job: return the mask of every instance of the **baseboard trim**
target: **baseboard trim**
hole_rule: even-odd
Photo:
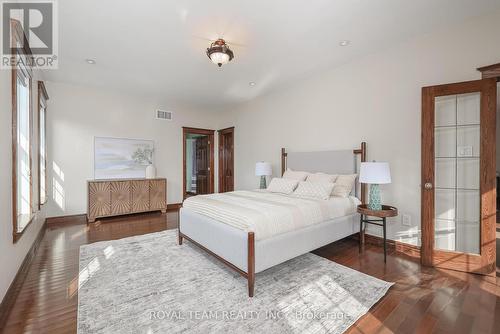
[[[54,217],[50,217],[46,218],[46,222],[48,226],[63,225],[73,225],[86,224],[87,222],[87,215],[85,214],[74,214],[72,215],[58,216]]]
[[[406,243],[398,241],[387,239],[386,244],[388,250],[392,250],[396,252],[416,259],[420,259],[420,246],[413,245]],[[383,238],[373,235],[365,234],[365,243],[378,246],[383,246]],[[359,234],[360,233],[356,234],[356,239],[359,240]]]
[[[182,203],[173,203],[171,204],[167,204],[167,211],[175,211],[179,210],[182,206]]]
[[[34,257],[40,245],[47,228],[47,221],[45,220],[41,227],[39,232],[32,245],[25,257],[15,276],[8,289],[0,305],[0,332],[2,332],[4,328],[9,314],[17,298],[21,288],[25,280]]]
[[[411,257],[420,259],[420,246],[413,245],[406,243],[398,241],[388,239],[386,242],[387,248]],[[381,237],[365,234],[365,242],[367,242],[376,245],[383,246],[383,238]]]

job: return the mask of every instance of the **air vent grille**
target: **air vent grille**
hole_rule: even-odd
[[[171,111],[157,110],[156,111],[156,119],[163,120],[167,120],[171,121],[173,116]]]

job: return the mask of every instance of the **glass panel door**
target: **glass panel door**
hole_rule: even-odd
[[[421,152],[422,156],[421,225],[421,264],[443,268],[494,276],[496,255],[495,241],[496,237],[495,225],[496,221],[496,162],[495,153],[496,131],[496,79],[483,79],[479,80],[424,87],[422,91],[422,141]]]
[[[481,92],[441,96],[434,98],[435,113],[434,132],[435,195],[434,200],[435,217],[434,226],[434,248],[440,250],[480,254],[480,181],[480,128]]]

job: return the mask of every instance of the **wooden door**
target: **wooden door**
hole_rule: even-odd
[[[234,190],[234,127],[224,129],[219,131],[219,192],[229,192]]]
[[[421,258],[424,265],[489,275],[494,274],[496,257],[495,238],[496,210],[496,186],[495,182],[496,166],[495,150],[496,126],[496,79],[484,79],[475,81],[442,85],[422,88],[422,188],[421,192],[422,238]]]
[[[197,194],[208,194],[210,191],[210,167],[209,146],[210,144],[208,136],[204,136],[202,137],[196,138],[195,145],[195,159],[196,191]]]
[[[185,199],[189,196],[200,194],[214,193],[214,130],[194,128],[187,127],[183,127],[183,198]]]

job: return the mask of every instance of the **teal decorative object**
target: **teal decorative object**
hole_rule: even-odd
[[[266,181],[266,176],[262,175],[260,179],[260,189],[265,189],[267,188]]]
[[[368,208],[371,210],[381,210],[382,208],[381,202],[379,185],[377,184],[371,184],[370,186],[369,197],[369,201]]]
[[[266,176],[271,176],[272,174],[272,167],[270,163],[266,162],[258,162],[256,163],[255,174],[256,176],[260,176],[260,189],[265,189],[267,188],[266,181]]]

